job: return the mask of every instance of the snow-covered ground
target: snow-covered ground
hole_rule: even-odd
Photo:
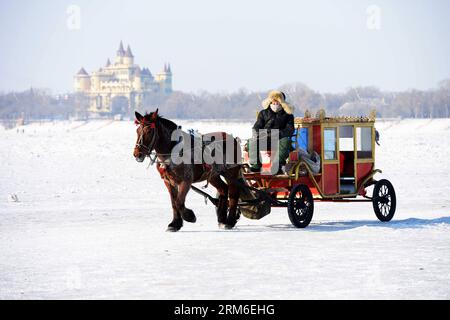
[[[381,146],[377,150],[377,167],[383,170],[382,176],[390,180],[396,189],[398,200],[396,215],[391,223],[381,223],[376,219],[370,203],[351,204],[317,203],[312,223],[307,229],[296,229],[291,226],[285,209],[273,209],[272,214],[259,221],[253,221],[241,218],[235,231],[218,230],[213,206],[191,191],[186,204],[197,213],[197,224],[188,224],[178,233],[165,233],[172,214],[168,194],[154,168],[136,162],[131,154],[135,141],[135,126],[130,122],[63,122],[30,125],[11,130],[0,130],[0,299],[53,298],[87,298],[208,299],[287,299],[346,298],[367,299],[450,298],[450,119],[439,120],[379,120],[377,127],[381,134]],[[224,130],[244,138],[250,135],[251,123],[206,121],[202,122],[179,121],[185,129],[194,128],[202,132]]]

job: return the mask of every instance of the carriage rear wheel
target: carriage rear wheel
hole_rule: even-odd
[[[383,222],[387,222],[391,220],[395,214],[396,206],[396,196],[395,191],[392,184],[386,179],[382,179],[375,184],[373,192],[372,201],[374,210],[376,215],[379,220]]]
[[[289,196],[288,205],[288,212],[289,218],[291,222],[295,227],[300,228],[304,228],[308,226],[311,221],[313,216],[314,206],[313,197],[311,191],[306,185],[300,184],[294,187],[291,191]]]

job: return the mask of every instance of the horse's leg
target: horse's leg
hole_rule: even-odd
[[[164,182],[169,192],[171,198],[171,202],[173,211],[173,218],[172,222],[168,225],[168,227],[167,231],[171,232],[175,232],[179,230],[180,230],[183,225],[183,221],[179,212],[176,202],[178,194],[178,191],[176,187],[170,184],[170,182],[166,180],[164,180]]]
[[[185,207],[185,202],[186,196],[189,191],[191,187],[192,182],[182,181],[178,186],[178,196],[176,202],[176,204],[183,220],[184,220],[191,223],[195,223],[196,221],[196,217],[193,211],[192,210]]]
[[[240,188],[237,183],[240,173],[241,167],[237,167],[229,170],[229,175],[232,178],[227,179],[229,192],[229,210],[227,220],[227,228],[232,229],[236,224],[239,218],[239,214],[237,210],[240,194]]]
[[[223,226],[227,224],[228,199],[228,187],[226,183],[221,179],[219,175],[213,175],[209,181],[211,185],[212,185],[217,189],[219,196],[219,202],[216,210],[219,226]]]

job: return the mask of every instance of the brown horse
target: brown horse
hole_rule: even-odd
[[[181,229],[184,221],[195,223],[196,217],[193,211],[185,207],[185,199],[193,183],[206,181],[217,189],[219,198],[216,209],[219,227],[231,230],[236,224],[239,218],[238,203],[240,192],[237,181],[242,176],[239,156],[240,148],[238,141],[230,135],[223,132],[203,135],[213,137],[211,141],[222,142],[219,147],[213,149],[211,155],[216,159],[229,159],[230,153],[234,161],[222,161],[210,163],[203,161],[194,161],[194,155],[202,155],[207,147],[213,145],[201,141],[193,144],[202,150],[198,150],[191,146],[183,148],[189,139],[195,139],[192,135],[184,133],[183,139],[173,139],[174,133],[181,132],[180,128],[173,122],[158,115],[158,110],[149,114],[142,115],[135,111],[137,130],[137,139],[133,154],[138,162],[143,162],[146,157],[150,157],[154,151],[156,155],[157,168],[170,194],[173,211],[173,220],[168,226],[167,231],[175,232]],[[187,161],[180,162],[175,156],[189,154]],[[177,148],[182,150],[181,154],[174,152]],[[222,138],[217,140],[217,136]]]

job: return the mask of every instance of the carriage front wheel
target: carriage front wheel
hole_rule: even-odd
[[[387,222],[391,220],[395,214],[396,206],[396,196],[395,191],[391,183],[387,179],[382,179],[375,184],[373,192],[372,201],[374,210],[376,215],[379,220],[383,222]]]
[[[306,185],[301,184],[294,186],[290,193],[288,201],[288,212],[289,218],[291,222],[295,227],[300,228],[304,228],[308,226],[311,221],[313,216],[314,206],[313,197],[311,191]]]

